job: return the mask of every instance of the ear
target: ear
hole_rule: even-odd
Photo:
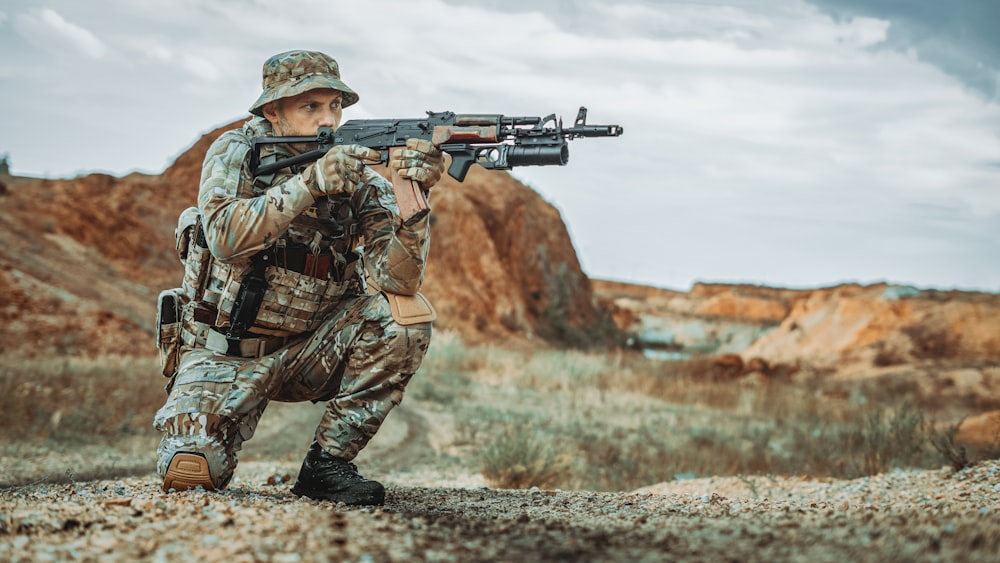
[[[263,115],[273,126],[277,124],[279,119],[278,111],[279,109],[277,101],[271,101],[264,105],[261,109]]]

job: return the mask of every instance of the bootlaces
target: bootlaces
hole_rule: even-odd
[[[350,462],[338,460],[337,461],[333,461],[321,469],[322,472],[328,475],[343,477],[352,480],[366,480],[359,473],[356,465]]]

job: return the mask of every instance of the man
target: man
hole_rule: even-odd
[[[401,401],[407,382],[418,368],[429,344],[434,311],[419,293],[430,239],[427,214],[401,217],[392,185],[365,165],[378,161],[378,152],[358,145],[335,146],[315,162],[255,178],[250,169],[250,138],[264,136],[316,136],[319,127],[339,127],[343,108],[356,103],[360,97],[341,80],[337,61],[320,52],[292,51],[272,56],[263,65],[263,92],[249,111],[255,116],[240,129],[225,132],[208,150],[204,162],[197,206],[182,214],[178,227],[178,250],[186,266],[183,287],[175,291],[174,323],[159,322],[165,375],[171,376],[166,404],[155,414],[154,426],[163,433],[156,464],[165,490],[224,489],[233,475],[242,443],[251,438],[268,401],[326,401],[326,408],[292,491],[299,496],[358,505],[383,504],[384,486],[362,477],[351,462],[377,431],[391,409]],[[429,190],[444,173],[442,153],[427,142],[413,139],[389,161],[393,172]],[[266,164],[316,147],[265,144],[260,160]]]

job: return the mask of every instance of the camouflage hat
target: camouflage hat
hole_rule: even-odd
[[[331,88],[343,92],[343,107],[349,106],[359,101],[359,96],[341,80],[338,63],[332,58],[322,53],[314,51],[289,51],[272,56],[263,64],[263,92],[250,109],[251,114],[263,117],[262,106],[272,101],[297,95],[306,91],[319,88]]]

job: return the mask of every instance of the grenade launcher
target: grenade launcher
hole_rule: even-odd
[[[387,164],[392,151],[403,149],[408,138],[427,139],[453,159],[447,173],[458,181],[463,181],[472,163],[487,169],[508,170],[516,166],[565,165],[569,158],[568,141],[580,137],[618,137],[624,132],[620,125],[590,125],[586,124],[587,108],[580,107],[573,126],[568,128],[553,114],[546,117],[512,117],[496,114],[456,114],[452,112],[427,112],[427,118],[349,120],[336,129],[321,127],[316,136],[255,137],[251,139],[251,170],[254,176],[264,176],[286,167],[316,161],[335,145],[358,144],[381,152],[380,163]],[[426,214],[428,208],[423,189],[416,184],[393,173],[392,179],[402,218]],[[317,149],[274,162],[261,164],[259,151],[264,144],[317,143]]]

